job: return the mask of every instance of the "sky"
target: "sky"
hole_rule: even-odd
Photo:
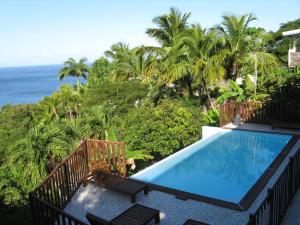
[[[207,1],[201,0],[87,0],[0,0],[0,67],[35,65],[60,64],[68,58],[73,57],[77,59],[84,56],[91,62],[103,55],[104,51],[109,49],[112,44],[122,41],[127,43],[132,47],[139,45],[156,45],[158,44],[145,33],[146,28],[153,27],[152,18],[169,12],[170,7],[175,7],[182,12],[191,12],[190,22],[200,23],[204,27],[210,27],[221,22],[223,14],[229,14],[239,15],[252,12],[259,19],[250,25],[259,26],[269,30],[276,31],[282,23],[299,18],[300,0],[294,0],[213,0]]]

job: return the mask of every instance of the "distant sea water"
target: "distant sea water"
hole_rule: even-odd
[[[20,67],[0,68],[0,106],[7,104],[34,103],[39,101],[45,96],[51,95],[54,91],[58,89],[60,85],[67,83],[74,84],[76,82],[75,78],[69,77],[60,82],[58,79],[58,73],[62,66],[63,65],[46,65],[44,66],[32,66]]]

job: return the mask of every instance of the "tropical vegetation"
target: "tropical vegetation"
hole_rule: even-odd
[[[207,29],[196,23],[190,24],[190,13],[183,13],[172,7],[170,12],[153,19],[153,27],[148,28],[146,33],[157,41],[157,46],[131,46],[122,42],[114,44],[105,53],[89,66],[85,57],[77,61],[71,57],[64,63],[58,75],[59,80],[71,75],[78,81],[73,86],[64,84],[51,95],[34,104],[8,105],[0,107],[0,224],[30,224],[30,215],[28,207],[28,192],[32,191],[80,141],[86,138],[104,139],[126,141],[127,145],[126,150],[127,157],[135,159],[137,167],[131,174],[177,151],[201,138],[201,126],[206,125],[218,125],[218,105],[226,101],[263,100],[300,101],[300,70],[286,68],[286,57],[289,39],[282,36],[281,32],[288,29],[300,27],[300,19],[282,24],[277,32],[268,32],[262,28],[250,26],[256,18],[250,13],[241,16],[229,15],[223,16],[219,25]],[[87,81],[82,83],[82,78]]]

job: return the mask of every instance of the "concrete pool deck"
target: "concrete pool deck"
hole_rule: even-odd
[[[238,129],[256,131],[268,132],[277,133],[282,133],[289,134],[300,135],[300,130],[298,129],[286,129],[276,128],[272,129],[271,125],[267,125],[248,123],[241,123],[240,125],[236,125],[232,123],[230,123],[224,126],[225,129]]]
[[[245,224],[249,215],[245,212],[241,212],[206,204],[198,201],[190,200],[183,201],[175,198],[175,196],[165,193],[157,191],[150,191],[148,195],[139,194],[137,197],[137,203],[160,210],[161,225],[182,225],[186,220],[191,219],[197,220],[215,225],[228,224]],[[89,212],[109,220],[115,217],[133,205],[127,196],[89,184],[85,189],[81,186],[65,209],[66,212],[87,223],[88,223],[85,217],[86,212]]]
[[[137,203],[145,205],[160,210],[161,222],[162,225],[181,225],[188,219],[192,219],[211,224],[212,225],[247,225],[249,214],[255,211],[267,195],[267,189],[273,186],[288,162],[288,158],[287,156],[278,169],[260,194],[247,211],[238,211],[188,199],[185,201],[177,199],[173,195],[158,191],[150,191],[148,195],[144,195],[141,192],[137,197]],[[109,220],[113,218],[132,206],[129,197],[119,193],[89,184],[85,189],[81,186],[77,191],[70,202],[65,208],[64,211],[89,224],[84,215],[88,212],[92,213],[98,216]],[[290,131],[281,129],[280,131],[259,125],[259,130],[257,126],[244,126],[249,124],[244,124],[243,128],[239,127],[239,129],[256,130],[271,132],[290,133]],[[300,146],[300,142],[299,140],[290,152],[289,154],[291,157]],[[292,217],[297,215],[291,211],[291,212]],[[299,198],[299,190],[297,195]]]
[[[287,211],[287,212],[283,220],[282,225],[299,225],[300,223],[300,188],[298,188],[298,190],[296,194],[293,199],[291,204]]]

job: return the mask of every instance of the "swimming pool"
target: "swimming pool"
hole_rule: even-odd
[[[270,177],[270,173],[275,169],[271,167],[277,158],[277,165],[279,156],[283,157],[282,151],[292,139],[291,135],[278,134],[248,131],[234,130],[223,130],[211,137],[197,142],[183,150],[178,152],[163,160],[136,174],[132,178],[139,180],[172,190],[182,191],[182,193],[190,193],[218,203],[224,203],[228,202],[232,205],[236,205],[243,210],[245,206],[241,206],[243,202],[250,202],[245,196],[250,196],[249,191],[255,186],[263,186],[257,183],[264,176]]]

